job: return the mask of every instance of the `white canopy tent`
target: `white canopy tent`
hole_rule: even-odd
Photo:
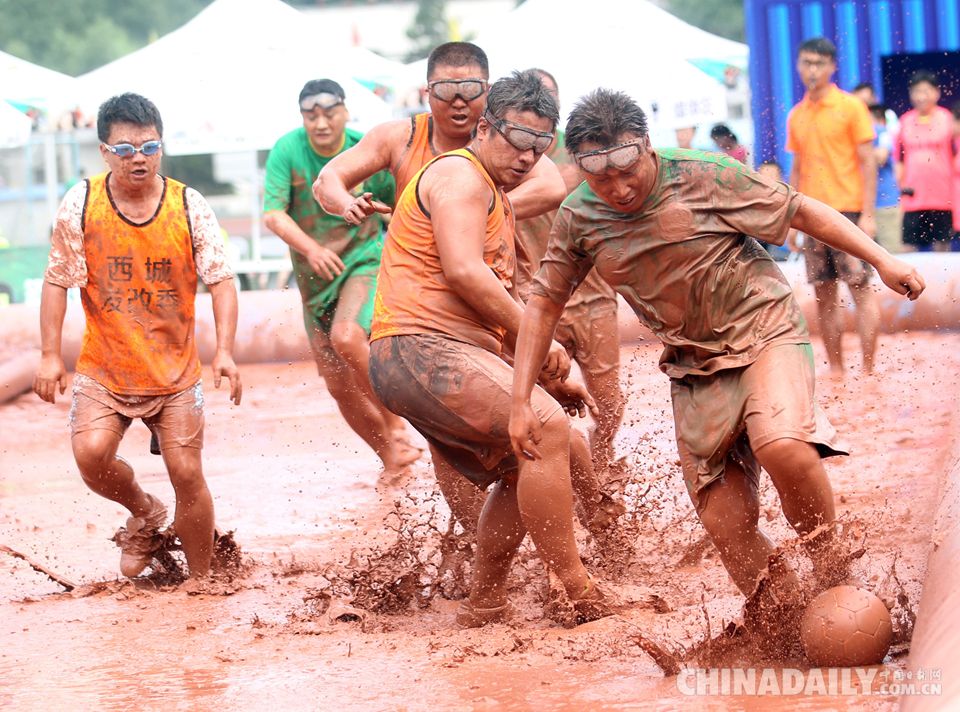
[[[4,100],[0,100],[0,148],[12,148],[24,145],[29,141],[32,128],[32,121],[24,114],[16,109]]]
[[[474,40],[489,55],[492,80],[516,70],[539,66],[557,77],[563,103],[562,114],[568,113],[577,98],[600,86],[627,92],[647,111],[653,132],[717,121],[727,117],[725,86],[691,64],[699,58],[726,61],[741,67],[746,65],[747,45],[718,37],[688,24],[645,0],[527,0],[498,25],[497,30],[482,34]]]
[[[68,107],[75,99],[75,79],[70,76],[27,61],[15,56],[0,51],[0,98],[22,106],[32,106],[52,113]]]
[[[296,100],[305,81],[325,76],[337,80],[344,88],[352,122],[362,129],[391,118],[391,109],[384,101],[352,78],[343,58],[322,43],[304,22],[302,14],[279,0],[216,0],[187,24],[141,49],[76,79],[88,109],[93,110],[105,99],[128,90],[143,94],[157,104],[164,121],[165,152],[170,154],[217,153],[269,149],[282,134],[296,127],[300,121]]]

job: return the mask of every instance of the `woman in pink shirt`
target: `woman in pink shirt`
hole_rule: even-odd
[[[895,172],[903,195],[903,243],[920,251],[931,251],[935,244],[950,245],[952,234],[954,139],[953,117],[950,111],[937,105],[941,95],[937,78],[931,72],[917,71],[911,78],[909,84],[910,101],[914,108],[901,117],[899,132],[894,143]]]
[[[953,117],[954,141],[953,180],[953,227],[954,233],[951,243],[951,251],[960,251],[960,101],[953,103],[952,110]]]

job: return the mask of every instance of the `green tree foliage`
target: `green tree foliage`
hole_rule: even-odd
[[[449,27],[446,15],[446,0],[418,0],[418,6],[413,24],[406,32],[407,36],[414,42],[415,46],[407,55],[407,61],[415,61],[426,57],[434,47],[449,40]]]
[[[122,56],[179,27],[209,4],[208,0],[0,0],[0,49],[31,62],[75,76],[87,72]]]
[[[745,37],[744,30],[743,0],[711,0],[707,3],[703,0],[666,0],[662,5],[668,11],[692,25],[729,39],[743,42]]]

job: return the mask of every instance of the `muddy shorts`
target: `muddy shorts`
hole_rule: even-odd
[[[832,425],[814,401],[814,361],[810,344],[782,344],[766,348],[752,364],[739,368],[726,369],[708,376],[689,376],[671,381],[671,391],[678,448],[685,484],[699,512],[704,503],[700,495],[711,483],[722,477],[728,458],[741,466],[754,485],[758,485],[760,468],[753,451],[777,439],[790,438],[814,444],[822,457],[849,453],[837,441],[837,435]]]
[[[92,430],[103,429],[109,430],[122,437],[134,418],[140,418],[157,437],[161,450],[179,447],[202,448],[204,427],[203,398],[202,382],[198,382],[192,386],[176,394],[153,396],[132,396],[113,393],[93,379],[77,373],[74,379],[72,401],[69,419],[72,435]]]
[[[570,357],[577,362],[585,375],[601,376],[619,369],[620,348],[618,322],[617,318],[618,306],[616,301],[604,299],[586,303],[581,303],[565,309],[554,336],[555,340],[565,347]]]
[[[369,336],[373,314],[373,306],[382,249],[382,238],[367,240],[360,246],[341,256],[345,270],[329,282],[296,263],[298,284],[303,298],[303,312],[304,324],[310,345],[315,357],[336,366],[339,362],[330,340],[330,334],[335,324],[347,322],[357,323]]]
[[[513,376],[513,369],[497,355],[485,349],[435,334],[393,336],[375,340],[370,347],[370,378],[375,394],[388,409],[407,420],[462,474],[479,487],[484,488],[508,474],[517,471],[519,464],[512,451],[508,430]],[[531,396],[531,406],[543,424],[562,407],[538,385]]]
[[[809,236],[805,236],[802,248],[808,283],[815,284],[839,280],[853,287],[863,287],[870,282],[873,270],[869,263],[826,245]],[[844,217],[855,223],[859,220],[860,212],[843,212]]]

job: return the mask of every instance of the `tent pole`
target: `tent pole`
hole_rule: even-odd
[[[58,184],[55,135],[47,132],[44,136],[44,169],[46,192],[46,223],[43,230],[48,231],[52,225],[58,208],[59,195]]]
[[[251,181],[250,203],[251,217],[251,253],[250,258],[255,262],[260,262],[262,256],[261,247],[261,225],[260,182],[258,168],[258,153],[255,149],[249,152],[250,159]]]

